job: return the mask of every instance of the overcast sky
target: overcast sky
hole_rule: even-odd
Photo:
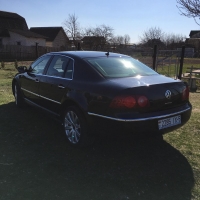
[[[63,26],[63,22],[67,19],[69,14],[73,14],[75,13],[82,28],[91,27],[95,27],[104,24],[113,28],[115,36],[128,34],[131,38],[131,43],[138,43],[142,34],[151,27],[159,27],[163,32],[168,33],[181,34],[184,36],[189,37],[190,30],[200,30],[200,27],[196,24],[192,18],[188,18],[180,15],[177,7],[176,6],[176,0],[153,0],[151,1],[143,0],[80,0],[7,0],[0,0],[0,10],[3,11],[13,12],[18,14],[25,18],[27,23],[28,27],[59,26]]]

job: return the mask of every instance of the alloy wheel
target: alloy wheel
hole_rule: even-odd
[[[79,142],[81,134],[81,130],[80,121],[78,117],[75,112],[71,111],[68,111],[65,116],[65,117],[64,121],[65,133],[68,139],[71,143],[76,144]]]

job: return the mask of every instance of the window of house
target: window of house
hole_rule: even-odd
[[[22,43],[18,41],[17,44],[18,45],[20,46],[21,44]]]

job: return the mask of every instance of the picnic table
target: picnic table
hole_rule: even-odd
[[[196,77],[196,75],[200,75],[200,68],[194,68],[193,66],[189,68],[186,69],[190,69],[190,71],[186,71],[186,72],[187,73],[183,74],[182,79],[187,81],[189,85],[190,91],[195,92],[196,92],[197,88],[196,81],[199,80],[200,80],[200,78],[198,77]]]

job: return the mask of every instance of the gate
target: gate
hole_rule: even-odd
[[[159,50],[157,54],[156,62],[156,66],[155,69],[157,72],[169,77],[174,77],[172,78],[177,79],[179,76],[180,67],[181,51],[179,50]]]

